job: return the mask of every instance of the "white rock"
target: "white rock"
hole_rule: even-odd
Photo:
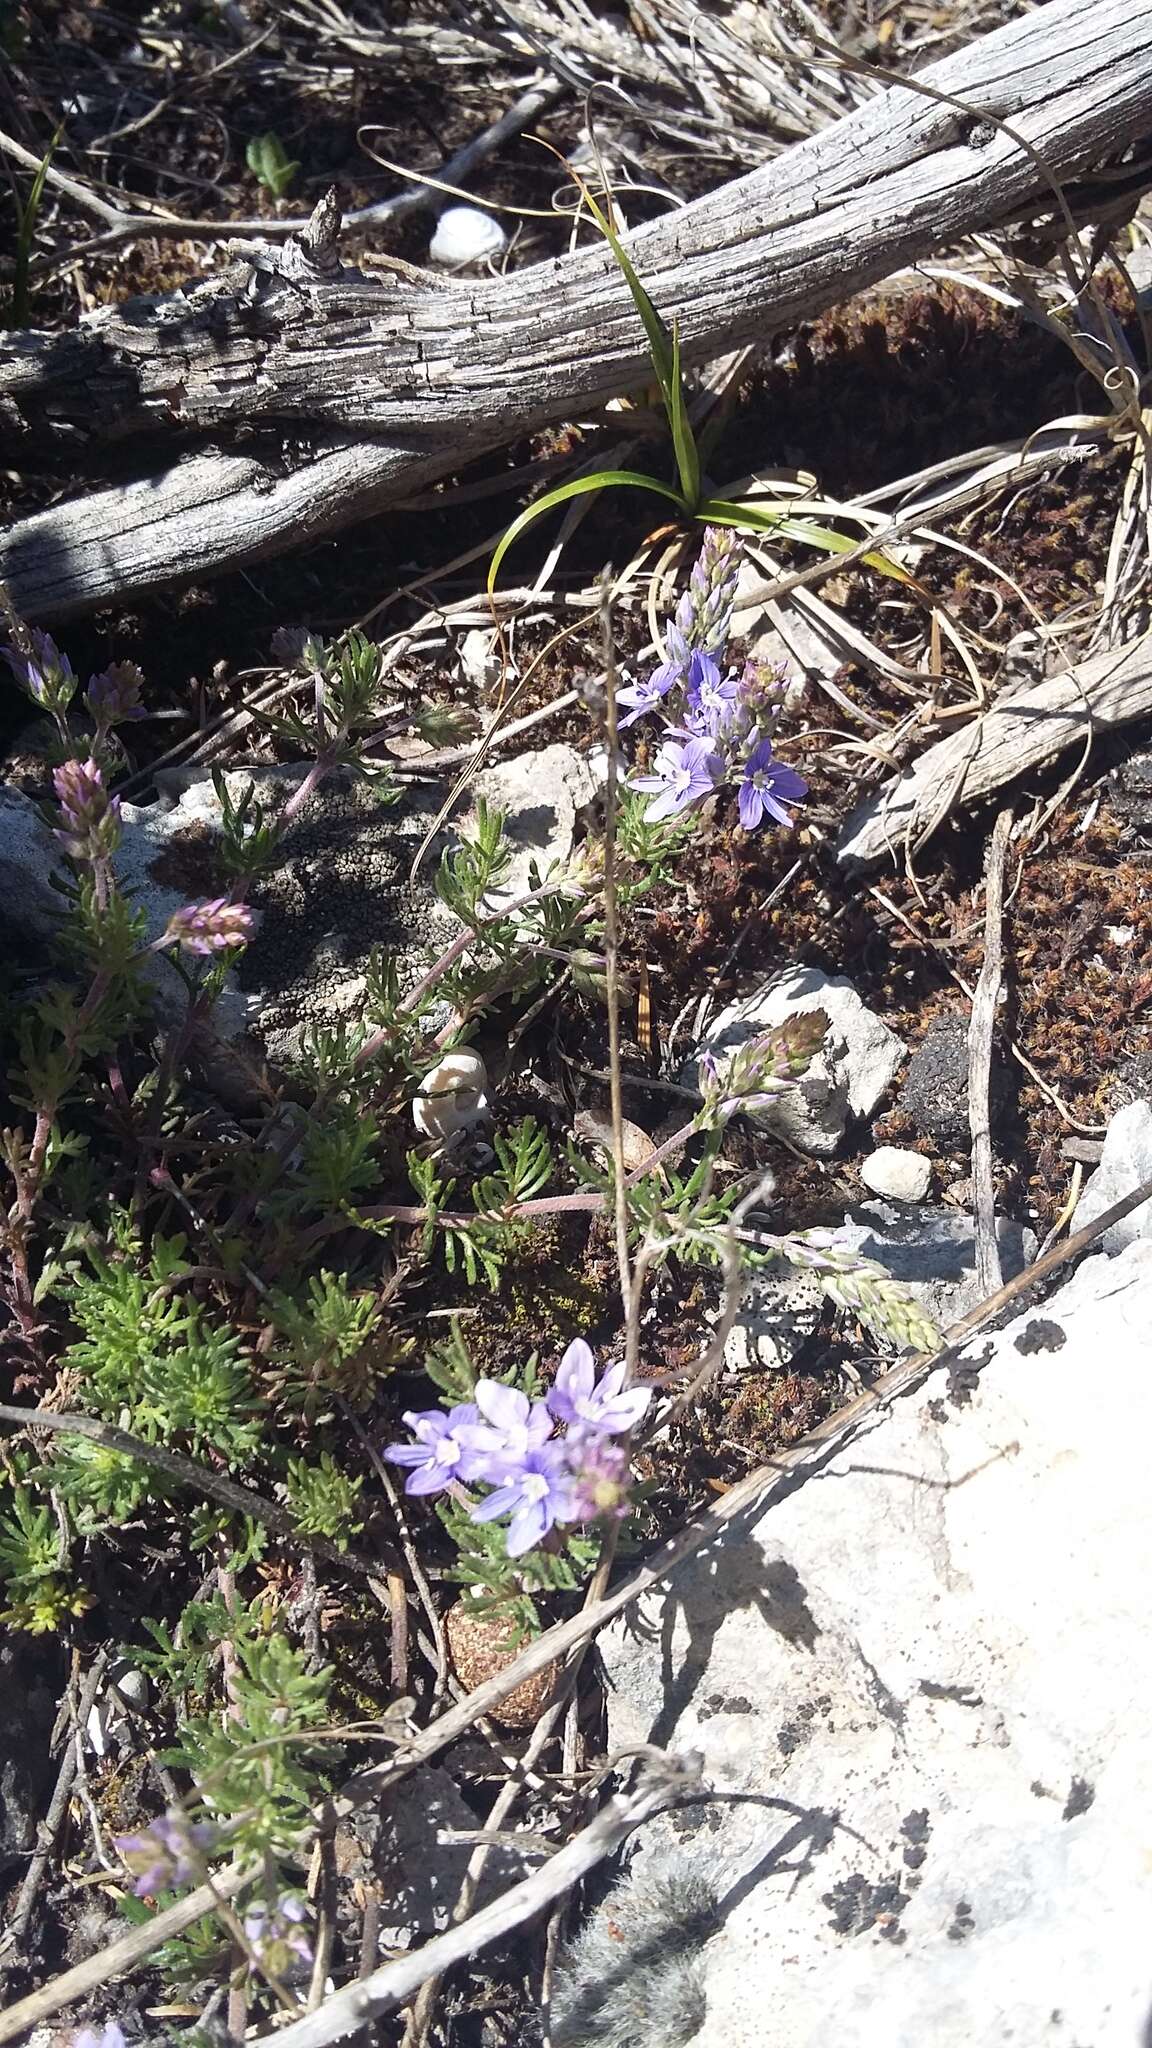
[[[449,267],[460,267],[482,262],[501,254],[507,245],[507,235],[495,217],[474,207],[459,205],[448,207],[440,216],[429,249],[429,257],[432,262]]]
[[[476,1124],[486,1114],[488,1078],[482,1057],[464,1047],[446,1054],[422,1079],[420,1093],[413,1099],[412,1112],[416,1127],[427,1137],[442,1140]]]
[[[1138,1098],[1115,1113],[1109,1124],[1099,1165],[1092,1175],[1073,1215],[1072,1230],[1080,1230],[1152,1177],[1152,1103]],[[1152,1237],[1152,1201],[1145,1203],[1107,1231],[1101,1241],[1104,1251],[1114,1253],[1141,1238]]]
[[[750,1038],[809,1010],[823,1008],[831,1023],[824,1047],[798,1085],[757,1114],[757,1121],[776,1131],[805,1152],[818,1156],[834,1153],[851,1117],[866,1117],[873,1112],[893,1080],[906,1053],[904,1044],[876,1013],[868,1009],[849,980],[806,967],[793,969],[722,1012],[709,1026],[700,1049],[712,1051],[723,1074],[735,1052]],[[699,1069],[693,1061],[683,1073],[687,1085],[696,1085]]]
[[[1113,1259],[1093,1256],[1057,1295],[969,1345],[970,1369],[939,1370],[758,1519],[730,1529],[599,1641],[609,1674],[609,1748],[650,1740],[678,1752],[701,1749],[712,1788],[742,1797],[693,1808],[646,1830],[634,1863],[642,1873],[651,1842],[680,1855],[685,1876],[721,1860],[718,1914],[698,1935],[706,2017],[690,2043],[698,2048],[927,2048],[1135,2047],[1147,2037],[1152,1877],[1147,1818],[1152,1777],[1152,1633],[1146,1622],[1152,1551],[1146,1460],[1152,1421],[1152,1243],[1139,1241]],[[620,1953],[622,1985],[638,1959]]]
[[[513,856],[505,881],[486,895],[485,906],[494,911],[531,890],[534,866],[543,880],[553,868],[566,866],[573,852],[578,814],[595,798],[598,786],[592,766],[578,750],[562,742],[512,757],[481,771],[472,784],[473,797],[483,797],[489,806],[507,812],[505,835]],[[453,822],[457,830],[468,825],[467,816]]]
[[[906,1288],[943,1330],[961,1318],[982,1298],[975,1266],[975,1236],[971,1215],[933,1206],[899,1207],[879,1201],[857,1204],[837,1229],[826,1233],[819,1240],[833,1250],[850,1253],[878,1264]],[[824,1308],[824,1291],[816,1273],[770,1268],[748,1274],[738,1315],[725,1348],[725,1364],[730,1370],[777,1369],[791,1365],[819,1324]],[[997,1217],[997,1240],[1005,1279],[1014,1278],[1035,1253],[1036,1237],[1011,1219]]]
[[[891,1146],[882,1146],[873,1151],[862,1163],[860,1170],[862,1180],[872,1192],[896,1201],[914,1203],[924,1201],[931,1183],[932,1171],[930,1162],[921,1155],[906,1148]]]

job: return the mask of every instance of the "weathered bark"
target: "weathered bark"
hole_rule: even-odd
[[[1063,673],[1002,694],[980,718],[936,743],[880,794],[857,807],[848,820],[837,849],[838,860],[851,866],[866,865],[887,857],[902,863],[907,845],[915,848],[956,809],[969,808],[1032,769],[1046,765],[1071,748],[1082,748],[1089,735],[1143,719],[1152,713],[1152,645],[1144,638],[1126,648],[1093,656]]]
[[[92,443],[147,432],[150,438],[214,436],[213,452],[185,454],[164,474],[57,507],[18,526],[0,545],[0,570],[27,615],[67,614],[177,576],[254,560],[380,508],[507,438],[599,402],[645,377],[642,328],[610,254],[599,248],[479,285],[371,281],[347,270],[332,284],[299,285],[260,275],[250,296],[244,267],[172,298],[101,310],[71,335],[17,334],[0,347],[0,416],[18,420],[35,443],[62,432]],[[1152,133],[1152,0],[1055,0],[921,74],[925,84],[964,101],[969,113],[900,85],[751,174],[631,237],[633,259],[665,318],[678,321],[686,359],[701,359],[811,313],[972,230],[1056,209],[1049,178],[1081,179]],[[235,430],[283,423],[320,429],[319,455],[291,473],[257,444],[220,452]],[[1022,143],[979,116],[1008,123]]]

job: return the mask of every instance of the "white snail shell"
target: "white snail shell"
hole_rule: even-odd
[[[412,1107],[414,1121],[418,1130],[428,1137],[443,1140],[477,1122],[486,1114],[488,1078],[484,1062],[479,1055],[469,1049],[458,1049],[447,1054],[423,1077]]]
[[[502,253],[507,243],[507,236],[496,219],[476,208],[461,205],[447,208],[440,217],[429,250],[429,258],[434,263],[455,267],[478,263]]]

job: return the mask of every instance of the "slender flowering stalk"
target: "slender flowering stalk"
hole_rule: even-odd
[[[49,633],[31,629],[29,633],[30,651],[28,655],[13,647],[3,647],[0,651],[19,684],[39,707],[49,712],[59,720],[67,710],[77,687],[77,678],[68,657],[60,651]]]
[[[692,650],[714,655],[724,649],[729,637],[743,546],[735,529],[706,528],[698,557],[667,633],[669,656],[685,664]]]
[[[143,678],[139,669],[131,662],[113,664],[106,670],[90,677],[84,692],[85,703],[102,735],[116,724],[138,720],[148,715],[140,699]]]
[[[109,859],[119,843],[121,832],[119,800],[108,795],[99,763],[90,756],[86,761],[69,761],[54,769],[53,782],[62,822],[55,835],[71,857],[78,862],[95,862]]]
[[[708,529],[689,582],[666,632],[667,659],[659,668],[618,694],[628,713],[619,723],[624,727],[658,709],[665,717],[666,735],[649,772],[629,776],[631,789],[651,793],[644,817],[651,822],[687,811],[726,782],[738,786],[740,824],[750,832],[769,819],[788,827],[792,821],[788,806],[806,794],[807,783],[774,755],[771,733],[785,695],[786,670],[749,660],[740,671],[720,666],[730,629],[740,561],[740,542],[733,531]]]

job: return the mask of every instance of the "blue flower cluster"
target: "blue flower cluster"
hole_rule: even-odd
[[[652,794],[644,816],[651,821],[679,814],[726,783],[738,784],[740,821],[746,830],[755,830],[767,816],[786,826],[792,822],[787,805],[803,798],[808,786],[801,777],[774,755],[771,732],[781,704],[784,671],[748,661],[741,670],[722,670],[719,661],[729,634],[739,561],[739,541],[724,529],[709,529],[689,584],[666,631],[667,660],[645,678],[619,692],[623,728],[658,709],[663,715],[667,737],[657,750],[651,773],[631,775],[629,787]]]
[[[620,1441],[643,1418],[652,1396],[649,1387],[624,1388],[625,1365],[611,1365],[597,1383],[594,1357],[585,1340],[576,1339],[566,1350],[546,1400],[531,1402],[524,1393],[486,1378],[477,1383],[472,1401],[444,1410],[408,1411],[403,1418],[416,1441],[386,1446],[385,1457],[409,1469],[405,1492],[424,1496],[481,1482],[494,1490],[469,1507],[473,1519],[483,1523],[508,1515],[507,1551],[514,1558],[537,1546],[553,1527],[626,1512],[628,1477],[627,1449]],[[554,1434],[557,1422],[566,1426],[562,1438]]]

